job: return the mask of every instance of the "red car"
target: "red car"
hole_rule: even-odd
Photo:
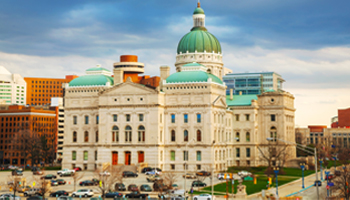
[[[130,184],[128,187],[128,191],[130,191],[134,192],[139,191],[137,185],[133,184]]]
[[[326,176],[325,180],[331,180],[335,177],[334,176],[333,174],[328,174],[330,175]]]
[[[76,171],[74,172],[81,171],[83,170],[79,167],[75,167],[77,168],[72,169]]]

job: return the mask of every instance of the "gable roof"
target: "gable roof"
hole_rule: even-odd
[[[250,106],[252,100],[256,100],[258,99],[257,95],[233,95],[233,99],[231,101],[230,96],[231,95],[227,95],[226,98],[226,102],[227,106]]]

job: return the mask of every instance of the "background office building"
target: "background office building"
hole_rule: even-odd
[[[26,103],[26,83],[24,79],[18,74],[13,74],[8,71],[5,67],[1,66],[0,67],[0,104],[14,104],[25,105]]]
[[[286,81],[278,74],[274,72],[261,72],[259,73],[233,73],[227,74],[223,76],[223,80],[227,86],[226,95],[230,94],[230,89],[233,89],[233,93],[237,95],[240,94],[260,94],[267,91],[282,91],[282,83]]]

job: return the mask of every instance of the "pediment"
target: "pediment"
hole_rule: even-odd
[[[107,90],[103,91],[101,95],[121,95],[126,94],[124,95],[145,94],[156,94],[159,92],[155,89],[153,89],[148,87],[141,84],[130,82],[124,82],[126,83],[121,83],[112,87]]]
[[[225,107],[226,109],[227,105],[226,102],[224,98],[220,98],[219,100],[214,103],[214,106]]]

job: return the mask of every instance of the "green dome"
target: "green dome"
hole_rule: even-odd
[[[72,80],[73,81],[69,82],[69,86],[94,86],[99,85],[97,86],[102,86],[106,85],[107,82],[109,82],[111,86],[113,85],[114,81],[113,77],[108,76],[100,74],[98,75],[87,75],[81,76]]]
[[[193,14],[204,14],[204,10],[202,8],[198,7],[194,10]]]
[[[171,83],[190,82],[207,82],[209,77],[210,78],[211,78],[213,82],[220,83],[218,84],[223,84],[223,83],[219,78],[212,74],[202,71],[183,71],[172,74],[166,80],[167,83]]]
[[[216,53],[222,53],[220,44],[216,37],[207,31],[205,27],[193,27],[191,31],[184,36],[183,36],[178,45],[177,51],[178,55],[180,52],[185,53],[189,52],[190,53],[194,53],[195,51],[200,52],[205,52],[210,53],[214,51]]]
[[[95,67],[93,68],[88,69],[85,71],[105,71],[110,72],[108,69],[100,67]]]

